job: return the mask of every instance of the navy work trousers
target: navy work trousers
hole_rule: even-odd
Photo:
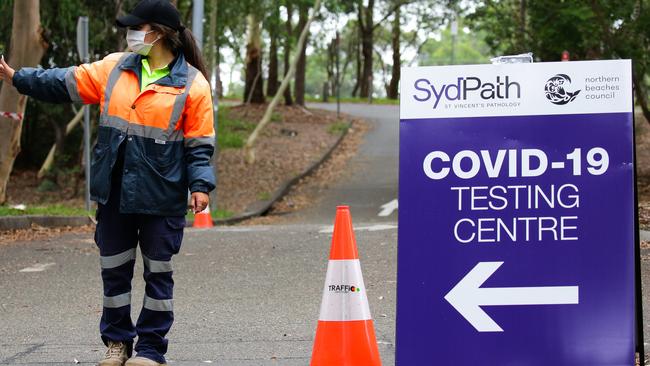
[[[179,252],[182,240],[185,216],[160,216],[140,214],[123,214],[119,213],[120,181],[119,177],[112,182],[109,200],[106,205],[99,204],[97,211],[97,225],[95,235],[95,240],[100,252],[101,274],[103,282],[103,311],[100,323],[101,337],[106,345],[108,340],[125,342],[131,349],[136,333],[138,338],[135,348],[137,355],[151,359],[160,363],[165,363],[164,355],[167,351],[167,341],[165,337],[173,322],[173,297],[172,256]],[[143,305],[135,327],[131,319],[131,286],[138,242],[144,263],[144,279],[146,283]]]

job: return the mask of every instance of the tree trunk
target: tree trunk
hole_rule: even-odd
[[[637,97],[637,101],[647,122],[650,123],[650,109],[648,105],[648,98],[646,86],[643,80],[645,73],[633,73],[633,80],[635,92]]]
[[[210,3],[209,28],[207,38],[206,53],[207,60],[210,76],[209,81],[212,81],[213,76],[216,71],[216,64],[217,60],[216,53],[216,29],[218,5],[218,0],[211,0]],[[214,91],[216,87],[216,82],[215,85],[212,85]]]
[[[273,36],[271,39],[270,49],[269,56],[269,71],[267,85],[267,96],[273,96],[276,94],[278,86],[278,67],[277,42],[277,36]]]
[[[333,96],[336,95],[336,81],[335,77],[336,63],[336,53],[337,49],[336,44],[336,37],[330,43],[327,50],[328,51],[327,56],[328,54],[326,66],[327,76],[327,89],[323,92]]]
[[[51,148],[37,175],[38,179],[42,179],[49,170],[51,169],[54,162],[55,150],[57,146],[56,143]],[[84,109],[80,108],[71,121],[67,122],[65,134],[67,135],[77,126],[82,119],[84,114]]]
[[[520,21],[519,28],[520,26],[519,33],[519,44],[520,52],[526,52],[527,48],[526,35],[526,19],[527,7],[526,0],[520,0],[519,12],[519,23]]]
[[[125,12],[123,10],[124,1],[125,0],[115,0],[115,18],[116,18]],[[125,50],[127,49],[127,45],[126,40],[124,36],[120,36],[122,37],[117,37],[117,40],[116,49],[122,51],[120,50]],[[122,34],[124,35],[126,32],[125,30]]]
[[[295,77],[295,94],[296,104],[303,106],[305,105],[305,90],[306,68],[306,49],[308,41],[306,39],[299,51],[300,52]],[[303,3],[299,4],[299,14],[298,29],[303,29],[307,23],[308,19],[308,6]],[[306,37],[308,39],[308,31]]]
[[[371,85],[373,73],[373,32],[368,32],[363,34],[362,41],[362,52],[363,58],[362,73],[360,83],[360,98],[367,98],[371,92]]]
[[[260,21],[254,13],[247,16],[248,24],[248,36],[246,62],[245,90],[244,93],[244,102],[249,103],[261,104],[265,102],[263,90],[262,61],[261,36]]]
[[[356,69],[356,79],[355,84],[352,91],[352,97],[356,97],[360,86],[360,81],[362,76],[361,73],[361,60],[360,37],[360,29],[354,42],[355,63]]]
[[[220,52],[220,45],[217,41],[217,44],[215,45],[216,59],[216,86],[217,90],[216,90],[218,98],[223,98],[223,82],[221,78],[220,71],[220,59],[221,61]]]
[[[59,190],[62,168],[65,163],[65,159],[63,155],[65,144],[66,128],[62,126],[56,121],[51,120],[50,123],[55,134],[54,155],[53,153],[54,158],[52,164],[49,169],[44,172],[44,179],[50,181],[56,189],[51,190]]]
[[[400,26],[401,6],[397,6],[395,10],[392,33],[393,62],[392,69],[392,75],[387,94],[389,99],[397,99],[399,92],[398,88],[399,86],[401,64],[400,41],[401,31]]]
[[[269,60],[269,66],[267,86],[267,96],[273,96],[276,94],[278,87],[278,44],[277,46],[278,38],[278,25],[280,21],[279,10],[279,5],[276,0],[275,9],[274,7],[273,14],[269,28],[270,39]]]
[[[369,0],[368,5],[365,9],[360,2],[359,18],[359,22],[361,34],[361,41],[363,60],[363,65],[361,77],[359,81],[360,85],[360,98],[368,98],[371,92],[372,87],[373,67],[373,46],[374,24],[373,20],[374,10],[374,0]]]
[[[13,18],[11,41],[9,65],[17,69],[24,67],[33,67],[38,64],[48,46],[42,36],[42,29],[40,23],[39,0],[22,0],[14,2],[12,20]],[[6,187],[16,157],[20,150],[20,139],[22,122],[11,119],[0,117],[0,204],[4,204],[6,200]],[[19,94],[14,87],[3,84],[0,93],[0,111],[13,112],[24,114],[27,97]]]
[[[290,60],[291,48],[292,36],[293,28],[291,18],[292,20],[293,10],[291,4],[288,2],[286,6],[288,19],[285,24],[285,28],[286,32],[284,44],[283,54],[284,62],[284,77],[286,77],[290,68]],[[286,87],[283,94],[285,101],[285,105],[289,106],[293,105],[293,100],[291,91],[291,87]]]

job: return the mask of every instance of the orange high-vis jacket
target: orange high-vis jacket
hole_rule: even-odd
[[[213,108],[210,85],[202,74],[179,54],[169,66],[171,73],[140,90],[141,62],[142,56],[132,53],[114,53],[97,62],[63,69],[44,69],[24,68],[15,73],[13,81],[19,92],[50,102],[82,102],[86,104],[100,104],[100,119],[97,134],[97,142],[93,149],[91,165],[91,198],[103,204],[107,203],[110,192],[112,174],[120,145],[126,142],[122,175],[120,206],[120,213],[140,213],[160,215],[184,215],[187,208],[187,190],[194,192],[208,192],[215,188],[215,177],[210,162],[215,143],[215,133],[213,123]]]

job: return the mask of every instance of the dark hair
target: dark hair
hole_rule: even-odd
[[[182,52],[187,62],[198,69],[203,74],[206,79],[209,79],[206,65],[201,52],[197,45],[197,41],[190,30],[186,28],[182,28],[182,30],[178,31],[170,27],[157,23],[150,23],[151,29],[161,34],[162,38],[166,46],[174,52]]]

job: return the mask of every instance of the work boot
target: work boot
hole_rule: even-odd
[[[125,362],[128,358],[127,351],[127,345],[123,342],[118,342],[108,341],[108,348],[105,355],[103,360],[98,363],[98,366],[123,366]]]
[[[161,364],[153,360],[147,358],[141,357],[132,357],[126,362],[125,366],[167,366],[167,364]]]

